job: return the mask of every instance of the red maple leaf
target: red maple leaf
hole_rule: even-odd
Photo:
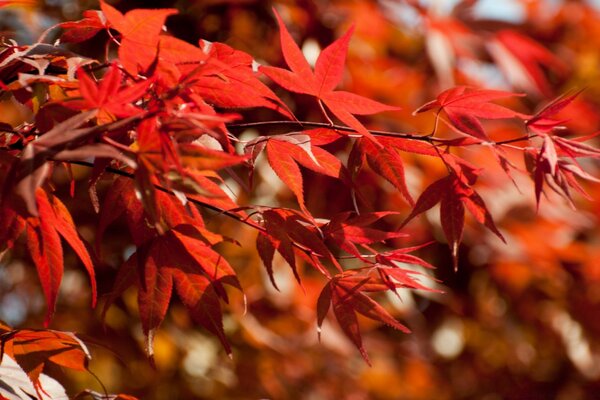
[[[592,199],[579,183],[576,178],[584,179],[589,181],[600,182],[599,179],[584,171],[575,158],[584,157],[600,158],[600,151],[592,147],[576,141],[548,135],[543,135],[544,142],[539,150],[529,150],[524,153],[526,167],[534,182],[535,189],[536,205],[538,210],[542,192],[544,194],[544,182],[553,191],[566,199],[571,206],[575,208],[569,187],[574,189],[586,198]]]
[[[398,107],[389,106],[353,93],[333,90],[340,84],[343,77],[346,56],[350,39],[354,28],[349,29],[345,34],[322,51],[317,60],[314,71],[311,68],[298,46],[292,38],[278,13],[274,10],[280,29],[280,38],[283,55],[290,70],[262,65],[259,70],[282,87],[293,92],[310,95],[316,97],[320,103],[325,104],[332,114],[360,134],[369,138],[377,143],[374,137],[354,115],[368,115],[386,111],[397,110]]]
[[[297,134],[299,135],[284,135],[271,137],[267,140],[265,145],[268,162],[277,175],[290,189],[295,194],[301,209],[309,215],[305,205],[303,191],[303,179],[299,165],[319,173],[337,178],[343,176],[343,168],[341,163],[332,162],[333,156],[329,153],[315,146],[311,146],[311,138],[307,135]]]
[[[248,54],[221,43],[208,43],[201,41],[200,46],[208,57],[200,69],[193,65],[184,66],[180,67],[186,77],[185,80],[190,83],[190,88],[208,102],[217,106],[227,108],[243,108],[263,106],[275,110],[292,120],[293,115],[286,105],[262,82],[258,78],[258,74],[253,70],[254,59]]]
[[[359,258],[363,258],[355,245],[359,245],[370,244],[396,238],[407,236],[406,234],[397,232],[385,231],[370,227],[368,227],[380,219],[389,215],[398,214],[394,212],[379,212],[367,213],[353,216],[351,212],[345,212],[337,215],[321,228],[324,236],[331,241],[338,247],[349,253],[354,255]]]
[[[560,96],[549,103],[537,112],[530,118],[526,120],[526,126],[533,132],[541,134],[547,134],[556,129],[566,122],[568,120],[559,120],[552,118],[571,103],[572,103],[581,92],[580,90],[573,93]]]
[[[369,358],[363,346],[358,322],[357,313],[390,326],[405,333],[410,333],[409,329],[394,318],[380,305],[366,294],[386,291],[404,287],[431,290],[421,284],[410,275],[416,272],[388,266],[373,266],[343,272],[333,277],[321,292],[317,304],[317,318],[319,334],[324,320],[330,308],[333,308],[334,315],[343,332],[354,344],[359,350],[366,362],[370,365]]]
[[[92,306],[96,305],[97,292],[94,266],[89,252],[77,231],[73,220],[65,205],[56,197],[39,188],[35,192],[35,200],[37,204],[38,216],[21,215],[6,204],[0,208],[0,216],[3,222],[0,226],[0,241],[10,249],[18,237],[25,231],[27,239],[27,244],[32,260],[36,267],[38,274],[47,303],[47,310],[45,324],[48,325],[54,313],[60,285],[64,269],[64,258],[61,237],[70,245],[82,262],[90,278],[92,290]]]
[[[387,146],[380,148],[376,147],[372,142],[360,140],[360,148],[368,164],[372,170],[392,184],[402,195],[411,206],[414,205],[414,201],[406,185],[405,179],[404,166],[401,158],[397,150],[393,147]],[[382,145],[390,141],[382,140]]]
[[[146,72],[159,57],[165,61],[171,63],[196,61],[200,62],[205,60],[207,56],[202,50],[182,40],[173,37],[160,35],[165,21],[169,15],[177,14],[178,10],[171,8],[152,10],[134,9],[124,15],[115,8],[101,0],[100,6],[111,27],[121,33],[121,40],[119,48],[119,59],[126,71],[136,77],[139,70]]]
[[[460,163],[449,163],[450,157],[445,157],[446,161],[450,171],[449,175],[434,182],[425,189],[418,199],[412,211],[402,224],[403,226],[416,216],[430,209],[440,202],[440,219],[442,228],[452,254],[455,271],[458,266],[458,247],[462,240],[465,214],[465,207],[479,223],[484,225],[504,242],[504,237],[497,228],[483,200],[472,187],[477,177],[477,172]]]
[[[72,21],[64,22],[58,25],[60,27],[64,30],[60,38],[61,43],[80,43],[93,37],[102,30],[107,28],[105,19],[103,20],[101,12],[97,10],[87,10],[83,12],[84,19],[77,21]]]
[[[516,96],[524,96],[521,94],[503,91],[483,89],[473,89],[463,86],[458,86],[447,90],[438,95],[436,99],[429,102],[418,108],[414,113],[415,114],[427,111],[437,108],[444,111],[448,117],[451,125],[460,131],[483,141],[491,141],[485,132],[479,119],[500,119],[518,117],[526,117],[524,115],[499,105],[489,102],[492,100]]]
[[[104,312],[130,286],[138,286],[138,300],[143,329],[147,339],[147,353],[152,356],[152,344],[154,333],[164,318],[174,289],[184,304],[188,309],[193,320],[218,337],[229,353],[230,349],[225,337],[221,321],[222,317],[219,299],[227,300],[227,294],[223,287],[223,283],[241,289],[233,269],[223,257],[210,247],[221,241],[222,237],[206,230],[201,216],[196,208],[183,206],[179,200],[162,192],[156,193],[154,211],[164,228],[162,232],[147,223],[148,212],[135,195],[132,182],[124,177],[115,181],[101,208],[100,221],[97,236],[100,243],[107,226],[124,213],[129,231],[137,250],[120,268],[113,290],[105,303]]]
[[[194,321],[218,337],[227,352],[231,355],[231,349],[228,343],[223,329],[220,299],[227,301],[228,297],[222,285],[228,284],[242,290],[232,268],[224,258],[212,249],[207,241],[196,228],[190,225],[180,225],[144,243],[122,266],[118,274],[113,291],[105,306],[104,313],[110,305],[127,287],[134,285],[138,287],[138,301],[143,330],[146,336],[146,350],[149,356],[153,355],[153,340],[155,332],[165,317],[174,288]]]
[[[342,268],[324,242],[321,233],[311,220],[294,210],[276,209],[270,209],[262,212],[265,230],[258,235],[256,244],[259,255],[266,268],[273,285],[277,288],[273,276],[272,262],[275,250],[280,253],[291,268],[297,281],[301,283],[296,267],[296,259],[298,255],[326,276],[330,275],[321,263],[319,259],[325,259],[329,261],[341,272]]]
[[[89,351],[83,342],[72,333],[50,330],[32,330],[28,329],[6,330],[8,326],[0,326],[0,358],[7,356],[15,360],[27,375],[31,381],[40,399],[49,398],[41,393],[46,394],[42,386],[40,378],[47,366],[61,367],[79,371],[84,371],[88,369],[88,362],[91,358]]]
[[[548,96],[552,95],[551,85],[545,72],[550,71],[562,78],[566,75],[567,67],[565,63],[538,42],[513,30],[506,29],[498,32],[494,39],[487,43],[488,48],[494,60],[511,83],[515,86],[534,94]]]
[[[69,99],[63,102],[67,107],[80,110],[98,109],[96,117],[99,124],[108,123],[114,121],[116,116],[120,118],[132,116],[144,112],[144,111],[132,104],[147,92],[152,80],[145,80],[130,86],[122,86],[123,75],[118,66],[113,63],[98,84],[80,68],[77,72],[77,76],[79,81],[79,89],[82,99]]]

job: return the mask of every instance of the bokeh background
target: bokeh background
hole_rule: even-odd
[[[482,399],[486,400],[537,399],[579,400],[600,398],[600,186],[584,184],[592,199],[575,196],[576,210],[558,196],[545,197],[536,213],[531,179],[525,172],[512,175],[516,185],[501,171],[490,151],[476,147],[463,149],[461,155],[485,170],[477,187],[507,239],[506,245],[468,220],[458,273],[454,273],[435,209],[407,225],[405,231],[412,236],[394,243],[403,246],[436,240],[418,254],[437,267],[428,283],[446,292],[436,295],[401,291],[401,301],[393,296],[380,299],[390,311],[413,331],[409,336],[364,319],[360,321],[373,366],[369,368],[332,319],[325,322],[321,342],[317,340],[315,303],[324,282],[308,270],[303,274],[304,290],[297,285],[281,260],[275,269],[280,293],[271,288],[254,248],[255,232],[217,215],[207,218],[213,229],[237,239],[243,246],[225,245],[219,248],[237,270],[247,298],[247,311],[242,298],[234,293],[224,323],[233,347],[233,359],[228,358],[215,338],[193,325],[184,309],[175,299],[155,341],[156,370],[151,367],[144,354],[135,291],[129,291],[109,311],[103,326],[99,310],[90,310],[88,282],[73,252],[66,254],[67,265],[53,328],[78,332],[92,349],[91,369],[108,392],[132,394],[142,399]],[[272,6],[277,8],[309,61],[353,24],[357,27],[350,47],[344,89],[403,108],[370,121],[370,127],[396,131],[425,133],[432,130],[433,116],[411,116],[412,111],[448,87],[459,84],[525,92],[528,96],[508,105],[529,114],[553,98],[572,89],[586,89],[560,116],[567,120],[564,135],[587,135],[600,129],[600,1],[523,0],[291,1],[214,0],[166,1],[110,1],[119,9],[176,7],[180,13],[167,20],[168,33],[196,44],[199,39],[223,42],[253,55],[259,63],[283,66]],[[17,327],[41,328],[45,305],[35,270],[18,249],[0,260],[0,318]],[[0,9],[0,34],[21,44],[33,43],[42,32],[60,21],[80,19],[83,10],[99,8],[96,1],[56,0],[25,0]],[[307,205],[319,218],[353,205],[348,191],[329,179],[305,171]],[[133,249],[123,225],[114,224],[106,234],[97,274],[100,291],[109,292],[118,266]],[[86,171],[75,170],[78,183],[74,200],[68,196],[68,177],[57,170],[56,186],[85,238],[93,242],[97,221],[90,202],[75,199],[87,198]],[[264,162],[257,165],[255,193],[238,193],[244,203],[294,206],[293,197]],[[415,197],[429,184],[444,174],[443,165],[418,156],[406,156],[408,186]],[[365,170],[357,179],[379,209],[409,212],[401,196]],[[51,371],[73,394],[87,387],[102,392],[103,388],[91,374]],[[319,111],[309,99],[280,92],[300,120],[320,120]],[[16,125],[32,117],[26,109],[4,98],[0,120]],[[522,126],[512,121],[486,124],[490,136],[499,140],[522,135]],[[89,57],[103,56],[105,35],[71,48]],[[273,114],[262,110],[241,111],[249,121],[273,118]],[[529,52],[514,50],[515,32],[531,40]],[[523,169],[518,151],[507,156]],[[261,132],[245,131],[239,135],[247,139]],[[47,34],[50,42],[58,38],[59,29]],[[442,124],[439,133],[452,135]],[[335,149],[343,158],[348,149]],[[591,163],[585,167],[594,172],[598,167]]]

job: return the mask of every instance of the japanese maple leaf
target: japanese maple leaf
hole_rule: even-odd
[[[354,115],[368,115],[386,111],[397,110],[399,107],[392,107],[350,92],[333,90],[339,85],[343,77],[346,56],[350,39],[354,28],[349,29],[345,34],[322,51],[317,60],[313,71],[298,46],[294,41],[278,13],[274,10],[280,29],[280,38],[283,55],[290,70],[267,66],[261,66],[259,70],[282,87],[293,92],[314,96],[330,110],[337,118],[362,135],[367,137],[377,143],[374,137]]]
[[[106,28],[106,21],[103,17],[101,12],[96,10],[87,10],[83,12],[84,19],[77,21],[72,21],[64,22],[58,25],[64,30],[59,40],[63,43],[79,43],[94,37],[97,33]]]
[[[24,329],[22,330],[11,330],[4,332],[0,335],[0,358],[7,356],[15,360],[32,382],[40,399],[48,397],[41,395],[45,392],[40,379],[46,366],[58,366],[84,372],[88,367],[88,362],[91,356],[85,344],[71,332],[65,332],[50,330],[34,330]]]
[[[451,165],[447,164],[451,171],[449,175],[436,181],[426,188],[417,200],[415,207],[403,223],[403,226],[416,216],[430,209],[440,202],[440,218],[442,229],[452,253],[454,269],[458,268],[458,247],[462,240],[465,214],[465,207],[479,223],[484,225],[504,242],[503,236],[497,228],[483,200],[471,186],[477,178],[473,171],[469,171],[466,167],[459,164]]]
[[[413,252],[429,245],[434,242],[429,242],[421,245],[404,248],[400,248],[382,253],[376,254],[376,261],[380,264],[392,267],[398,267],[398,264],[409,264],[416,265],[431,269],[435,268],[433,265],[418,257],[407,253]]]
[[[69,211],[59,199],[41,189],[37,189],[35,193],[39,216],[25,216],[14,210],[6,204],[0,207],[0,215],[2,222],[0,226],[0,242],[10,248],[14,245],[15,240],[24,232],[27,238],[27,244],[34,264],[35,264],[47,304],[47,310],[45,324],[48,325],[55,311],[59,289],[64,269],[64,258],[61,237],[70,245],[84,265],[89,276],[92,288],[92,306],[95,306],[97,294],[94,266],[89,251],[79,235]]]
[[[458,86],[447,90],[438,95],[436,99],[429,102],[418,108],[414,113],[415,114],[435,109],[443,110],[448,117],[450,124],[455,128],[460,131],[483,141],[491,141],[485,132],[479,119],[500,119],[518,117],[524,117],[524,115],[499,105],[489,102],[498,99],[516,96],[523,96],[523,94],[513,93],[504,91],[483,89],[471,89],[464,86]]]
[[[535,189],[536,205],[538,210],[542,192],[544,194],[544,182],[553,191],[566,199],[573,209],[575,208],[570,189],[572,188],[588,199],[592,199],[579,183],[576,178],[584,179],[589,181],[600,182],[599,179],[584,171],[575,158],[588,157],[600,158],[600,152],[592,147],[576,141],[548,135],[543,135],[543,144],[539,150],[529,150],[524,153],[526,167],[534,182]],[[560,156],[566,154],[569,158]]]
[[[378,243],[387,240],[406,236],[405,234],[397,232],[385,231],[370,227],[369,226],[385,216],[397,214],[394,212],[379,212],[367,213],[353,216],[351,212],[345,212],[337,215],[321,228],[324,236],[338,247],[349,253],[361,258],[363,258],[355,245]]]
[[[526,126],[533,132],[540,134],[548,134],[559,127],[567,121],[565,120],[560,120],[552,118],[557,114],[574,101],[577,96],[582,92],[579,90],[574,93],[562,95],[556,98],[537,112],[530,118],[526,120]]]
[[[156,60],[159,48],[160,37],[160,33],[167,17],[178,12],[176,9],[135,9],[128,12],[124,15],[116,9],[105,2],[101,0],[100,5],[104,15],[112,28],[118,31],[121,35],[120,46],[118,52],[120,61],[126,70],[135,77],[138,73],[138,68],[144,71],[148,70],[152,63]],[[189,50],[189,46],[185,47]]]
[[[371,169],[388,181],[401,193],[404,198],[411,206],[414,205],[414,201],[406,185],[403,162],[397,150],[390,146],[379,148],[371,142],[361,140],[359,143],[362,152]],[[390,141],[385,140],[380,142],[383,144]]]
[[[141,246],[148,241],[153,239],[157,232],[152,226],[148,224],[148,220],[157,221],[167,230],[181,224],[192,224],[203,230],[204,224],[201,216],[195,207],[186,207],[176,198],[165,193],[157,191],[153,197],[154,203],[150,210],[144,208],[144,204],[136,195],[134,183],[129,179],[120,177],[113,182],[100,210],[99,224],[96,236],[98,247],[101,242],[105,231],[111,223],[124,214],[127,226],[135,246]],[[154,212],[156,214],[151,217],[150,212]]]
[[[192,225],[180,225],[175,228],[153,238],[138,249],[121,268],[115,281],[115,286],[105,306],[104,313],[110,305],[127,287],[134,285],[138,287],[138,301],[143,330],[146,336],[146,350],[149,356],[153,355],[153,340],[155,332],[165,317],[174,288],[194,321],[218,337],[227,352],[231,355],[231,349],[224,334],[220,299],[227,301],[227,295],[222,285],[225,283],[242,290],[233,270],[226,260],[211,248],[207,242]]]
[[[507,29],[498,32],[493,40],[487,43],[488,48],[494,60],[507,78],[513,85],[533,94],[548,96],[552,95],[551,85],[544,71],[551,71],[560,77],[565,77],[568,68],[564,62],[538,42],[513,30]]]
[[[260,138],[249,143],[245,150],[254,160],[265,147],[268,161],[271,167],[280,179],[287,185],[297,198],[300,208],[309,215],[305,204],[303,190],[304,192],[302,175],[299,165],[319,173],[335,178],[348,178],[343,166],[336,157],[324,150],[311,144],[311,136],[303,134],[295,134],[291,135],[280,135],[271,137],[267,140]]]
[[[143,112],[143,110],[132,104],[143,95],[145,94],[153,80],[146,80],[130,86],[122,86],[123,75],[119,68],[116,64],[112,64],[98,84],[81,69],[77,70],[77,75],[79,82],[79,91],[83,99],[79,100],[68,100],[63,103],[68,107],[81,110],[98,109],[97,118],[99,124],[108,123],[114,121],[116,117],[122,118],[132,116]]]
[[[409,329],[394,318],[380,305],[368,296],[364,292],[382,292],[390,289],[387,283],[383,281],[382,275],[376,274],[368,274],[374,269],[368,268],[343,272],[334,276],[324,288],[319,296],[317,304],[317,314],[319,334],[323,322],[330,308],[332,308],[337,321],[343,332],[353,343],[357,347],[365,361],[370,365],[370,360],[363,345],[358,322],[357,313],[369,318],[386,324],[405,333],[410,333]]]
[[[193,84],[191,88],[209,103],[226,108],[244,108],[261,106],[276,110],[290,119],[294,118],[291,112],[283,102],[262,82],[258,79],[258,75],[253,68],[254,61],[252,57],[246,53],[221,43],[211,43],[200,41],[200,46],[207,55],[206,61],[199,70],[194,64],[180,66],[186,76],[185,80]]]
[[[577,92],[557,97],[525,122],[528,128],[542,138],[543,143],[538,150],[529,149],[524,152],[525,162],[528,171],[534,181],[536,202],[538,208],[543,191],[544,182],[555,192],[564,197],[573,208],[574,206],[569,188],[573,188],[585,197],[589,198],[589,196],[577,181],[577,177],[591,181],[598,182],[597,178],[585,172],[577,162],[576,158],[600,158],[600,150],[581,142],[596,137],[597,133],[584,137],[569,139],[553,134],[565,121],[553,117],[570,104],[582,91]]]
[[[277,209],[269,209],[262,212],[265,230],[257,238],[256,247],[274,287],[277,288],[273,275],[273,258],[275,251],[279,252],[291,268],[296,280],[301,283],[296,267],[296,254],[304,259],[325,275],[330,276],[324,268],[318,258],[328,259],[341,272],[341,267],[331,252],[325,244],[319,231],[313,223],[304,216],[293,210]],[[305,252],[296,251],[300,248],[306,249],[311,255],[307,256]]]

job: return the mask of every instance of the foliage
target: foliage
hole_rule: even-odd
[[[206,7],[119,10],[104,0],[77,19],[52,25],[30,46],[5,38],[0,53],[2,105],[16,114],[0,125],[0,251],[8,280],[30,262],[36,269],[45,302],[44,329],[39,329],[40,308],[1,317],[28,328],[17,329],[1,324],[0,398],[59,398],[72,390],[78,398],[127,399],[132,396],[106,394],[124,391],[143,398],[160,397],[175,390],[163,381],[186,381],[170,350],[187,351],[185,371],[193,375],[199,352],[213,351],[198,368],[211,387],[178,387],[179,398],[245,396],[340,398],[446,398],[476,396],[492,391],[511,396],[495,379],[523,379],[518,396],[547,393],[564,395],[594,393],[593,380],[600,377],[598,343],[590,341],[598,327],[584,311],[598,308],[597,233],[574,206],[593,207],[598,179],[593,174],[600,151],[593,144],[598,126],[594,85],[584,92],[573,89],[588,77],[571,69],[548,48],[573,54],[594,52],[559,30],[573,28],[566,14],[578,9],[582,24],[593,24],[597,16],[588,5],[564,4],[557,9],[546,33],[537,20],[545,1],[520,3],[531,24],[484,25],[472,12],[485,2],[459,1],[445,14],[435,10],[438,3],[410,1],[395,4],[384,2],[316,2],[305,12],[300,1],[252,11],[237,3]],[[95,371],[91,343],[100,343],[98,368],[117,366],[109,348],[122,357],[125,370],[143,369],[134,385],[100,371],[99,383],[68,371]],[[198,15],[203,38],[178,38],[175,22]],[[294,37],[303,24],[324,48],[316,57]],[[567,385],[543,389],[539,382],[554,381],[566,358],[575,366]],[[229,19],[234,46],[225,43],[213,23]],[[5,2],[30,14],[49,12],[35,2]],[[358,24],[337,34],[332,29],[342,11]],[[2,293],[3,305],[12,293],[36,293],[29,280]],[[481,73],[485,66],[500,83],[494,86]],[[160,391],[151,389],[153,374],[163,380]],[[74,264],[81,264],[90,283],[86,286]],[[359,353],[366,363],[342,365]],[[317,384],[299,395],[289,388]],[[419,26],[401,20],[401,14],[412,15]],[[466,384],[457,381],[464,367]],[[566,356],[556,355],[556,341]],[[499,323],[511,318],[514,328]],[[149,362],[137,350],[140,343]]]

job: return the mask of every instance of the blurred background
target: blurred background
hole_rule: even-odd
[[[406,335],[362,318],[361,325],[373,367],[367,366],[333,320],[327,320],[319,343],[316,328],[316,301],[324,282],[309,270],[303,274],[304,292],[296,283],[281,259],[275,270],[280,293],[271,287],[254,248],[255,232],[218,216],[207,217],[212,228],[241,242],[242,248],[227,243],[218,249],[237,270],[247,297],[247,313],[241,297],[233,293],[224,323],[234,351],[230,360],[216,339],[192,324],[183,306],[175,299],[155,341],[156,370],[151,367],[144,354],[135,291],[129,291],[108,312],[104,327],[99,318],[101,308],[91,312],[89,283],[72,251],[66,250],[67,265],[53,328],[79,332],[92,351],[91,369],[109,392],[129,393],[143,399],[481,399],[485,400],[538,399],[578,400],[600,399],[600,186],[583,184],[592,199],[575,196],[576,210],[556,195],[544,198],[536,214],[532,182],[526,172],[513,174],[514,183],[503,172],[489,150],[478,147],[466,148],[460,154],[485,170],[477,187],[508,242],[506,246],[468,218],[459,270],[454,274],[435,208],[405,227],[410,238],[395,241],[399,247],[436,240],[417,254],[437,267],[428,283],[446,292],[435,295],[402,291],[400,300],[393,296],[379,300],[414,332]],[[261,64],[284,66],[272,7],[276,7],[309,61],[314,61],[321,50],[354,24],[356,29],[350,45],[344,89],[403,108],[369,120],[369,127],[403,132],[430,133],[434,115],[411,116],[412,111],[448,87],[459,84],[523,92],[528,96],[507,104],[523,113],[531,113],[567,90],[586,88],[576,101],[561,113],[569,136],[584,136],[600,129],[600,2],[548,0],[264,1],[238,0],[144,1],[110,1],[119,9],[176,7],[180,13],[167,19],[167,32],[195,44],[200,39],[223,42],[251,54]],[[0,260],[0,319],[16,327],[41,328],[46,306],[35,270],[18,249]],[[35,42],[42,32],[61,21],[80,19],[82,11],[99,8],[96,1],[58,0],[24,0],[0,9],[0,35],[24,45]],[[349,192],[331,179],[305,171],[307,206],[319,218],[352,206]],[[103,262],[97,270],[100,292],[110,291],[117,266],[134,250],[123,224],[111,226],[102,245]],[[255,194],[241,193],[242,203],[294,206],[294,199],[266,165],[258,163]],[[81,234],[93,243],[97,221],[90,202],[75,201],[68,196],[68,177],[56,171],[57,190],[72,213]],[[428,184],[445,175],[443,164],[408,154],[405,159],[409,189],[416,198]],[[401,196],[367,170],[357,178],[379,210],[409,211]],[[319,108],[308,98],[278,92],[301,120],[320,120]],[[104,390],[90,374],[49,371],[74,393],[86,388]],[[485,125],[491,137],[497,140],[521,136],[524,128],[515,122],[501,120]],[[29,112],[10,100],[3,100],[0,120],[16,125],[30,117]],[[102,35],[70,49],[87,56],[102,57],[106,36]],[[78,180],[75,198],[87,198],[86,171],[74,170]],[[242,111],[248,121],[274,118],[267,110]],[[524,171],[520,152],[506,156]],[[45,41],[52,43],[61,31],[50,31]],[[240,134],[249,139],[261,132],[245,131]],[[344,156],[349,149],[328,149]],[[439,135],[453,134],[441,125]],[[593,173],[598,168],[592,164],[585,167]]]

